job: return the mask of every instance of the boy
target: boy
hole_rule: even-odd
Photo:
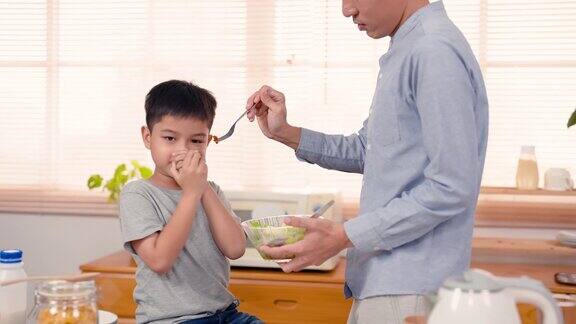
[[[229,277],[229,259],[237,259],[245,253],[245,235],[227,200],[218,186],[207,181],[206,151],[210,138],[209,132],[215,115],[216,101],[210,92],[191,83],[183,81],[171,80],[157,85],[146,95],[146,124],[141,130],[144,144],[151,152],[155,167],[154,172],[150,179],[131,182],[124,187],[119,200],[120,221],[125,249],[131,253],[137,264],[136,281],[134,296],[137,306],[136,317],[137,323],[262,323],[258,318],[236,311],[238,302],[227,288]]]

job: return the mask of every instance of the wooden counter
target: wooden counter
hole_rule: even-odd
[[[474,238],[472,245],[473,251],[472,257],[475,262],[503,263],[518,264],[561,265],[576,266],[576,248],[560,245],[557,241],[553,240],[519,239],[491,238]]]
[[[229,290],[240,300],[242,311],[257,315],[268,323],[345,323],[352,301],[344,299],[343,289],[345,266],[345,261],[341,261],[333,271],[327,272],[317,272],[309,271],[287,274],[278,269],[232,268]],[[134,275],[136,268],[135,264],[130,255],[123,250],[110,255],[85,264],[79,268],[84,272],[98,272],[102,273],[95,279],[100,291],[99,308],[116,314],[122,319],[121,323],[134,323],[129,319],[134,317],[135,307],[132,297],[132,293],[135,286]]]
[[[274,269],[233,268],[231,272],[230,290],[241,300],[241,310],[260,316],[267,323],[345,323],[352,302],[343,298],[345,261],[343,259],[333,272],[313,272],[309,271],[287,274]],[[558,285],[554,280],[554,273],[559,272],[576,272],[576,265],[566,264],[551,264],[555,258],[576,260],[576,249],[558,246],[552,241],[480,238],[473,241],[473,258],[472,267],[481,268],[500,276],[528,276],[541,281],[554,293],[576,294],[576,286]],[[102,272],[96,280],[100,290],[100,308],[116,313],[123,319],[123,323],[130,323],[126,319],[133,318],[135,309],[132,294],[135,284],[134,280],[135,264],[127,252],[121,251],[85,264],[79,268],[84,272]],[[521,307],[524,323],[535,323],[537,315],[532,307]],[[566,323],[576,323],[576,310],[572,308],[565,311]],[[533,261],[544,257],[545,264],[538,264]],[[490,260],[490,256],[494,256],[494,261]],[[528,258],[522,259],[522,254]],[[506,262],[506,258],[512,261]]]

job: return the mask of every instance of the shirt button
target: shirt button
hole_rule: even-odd
[[[368,144],[367,147],[368,150],[372,149],[371,148],[371,144]]]
[[[382,73],[379,73],[378,78],[379,79],[383,78],[382,77]]]

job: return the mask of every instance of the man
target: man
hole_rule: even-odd
[[[449,19],[441,2],[430,3],[422,0],[343,0],[343,15],[353,18],[359,29],[374,39],[391,36],[390,49],[379,59],[380,71],[369,115],[360,131],[350,136],[328,135],[287,124],[284,95],[265,85],[248,99],[247,108],[257,105],[249,111],[248,117],[252,122],[256,117],[263,135],[294,148],[299,159],[326,168],[363,174],[359,215],[341,225],[327,220],[291,219],[288,224],[306,228],[307,233],[303,241],[281,247],[260,247],[264,252],[276,258],[294,257],[292,261],[281,266],[285,272],[297,271],[308,265],[318,264],[348,247],[345,293],[355,299],[348,323],[401,323],[408,315],[425,315],[431,308],[424,294],[437,290],[447,277],[460,274],[469,267],[474,216],[485,157],[488,128],[488,103],[480,68],[465,38]]]

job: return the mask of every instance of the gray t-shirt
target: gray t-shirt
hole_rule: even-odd
[[[136,279],[137,284],[133,294],[137,305],[136,316],[137,323],[173,323],[188,319],[208,316],[227,307],[236,300],[227,288],[230,267],[227,258],[221,253],[212,236],[208,220],[202,205],[198,206],[189,237],[170,271],[160,275],[151,270],[136,253],[130,242],[143,238],[161,230],[167,225],[180,199],[181,190],[174,190],[158,187],[146,180],[138,180],[129,183],[122,189],[119,204],[120,223],[125,249],[131,253],[137,264]],[[233,213],[229,203],[218,186],[210,182],[226,208]]]

